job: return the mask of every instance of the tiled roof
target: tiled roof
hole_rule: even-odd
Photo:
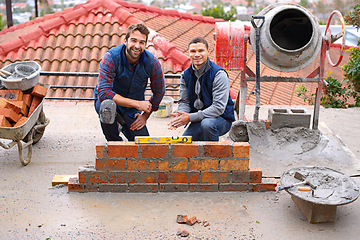
[[[190,62],[187,53],[187,44],[195,36],[202,36],[208,40],[212,52],[211,59],[214,60],[214,43],[213,34],[215,30],[215,23],[223,20],[180,12],[173,10],[167,10],[149,6],[139,3],[134,3],[118,0],[91,0],[86,2],[53,14],[46,15],[16,26],[0,31],[0,68],[13,62],[33,60],[39,63],[43,71],[66,72],[98,72],[99,63],[107,50],[122,43],[126,29],[132,23],[144,22],[151,30],[147,48],[158,57],[166,74],[178,74],[189,66]],[[261,104],[284,105],[304,104],[303,100],[297,97],[293,92],[300,83],[277,83],[263,82],[261,86]],[[88,77],[40,76],[40,82],[52,85],[79,86],[95,86],[97,82],[97,77]],[[93,89],[58,89],[49,90],[48,97],[93,98]],[[285,73],[279,73],[261,64],[261,75],[304,77],[314,70],[319,64],[318,58],[310,66],[299,72]],[[240,83],[240,71],[229,71],[231,89],[238,93]],[[248,65],[255,73],[255,56],[249,44],[248,49]],[[248,104],[255,104],[255,97],[252,93],[255,83],[248,81]],[[326,65],[325,72],[331,71],[333,77],[342,78],[342,73],[340,67],[334,68]],[[309,91],[314,92],[316,87],[316,83],[305,83]],[[246,27],[247,33],[250,28]],[[330,51],[339,51],[331,49]]]

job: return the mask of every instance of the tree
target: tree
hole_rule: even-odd
[[[345,78],[347,79],[354,85],[355,91],[360,92],[360,52],[359,47],[354,47],[349,49],[350,53],[350,55],[349,60],[347,64],[344,64],[343,69],[345,72]],[[354,8],[354,11],[347,13],[344,18],[346,23],[351,24],[359,30],[360,28],[360,20],[359,22],[360,14],[360,5],[356,5]],[[358,46],[360,46],[360,41],[358,38]],[[358,100],[360,105],[360,97]]]
[[[5,25],[6,27],[6,23],[2,18],[2,14],[0,14],[0,32],[3,28],[4,30]]]
[[[203,10],[201,12],[203,16],[211,16],[215,18],[219,18],[223,19],[227,21],[233,21],[237,19],[237,13],[236,9],[232,4],[230,11],[226,12],[224,10],[223,6],[219,4],[218,4],[214,7],[210,7]]]

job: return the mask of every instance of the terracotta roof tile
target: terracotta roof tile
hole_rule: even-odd
[[[91,0],[86,3],[82,3],[55,13],[46,15],[16,26],[0,31],[0,68],[17,61],[36,60],[42,67],[42,71],[67,72],[98,72],[99,64],[103,55],[109,49],[123,43],[124,37],[124,32],[129,25],[133,23],[144,22],[152,32],[148,42],[148,49],[158,57],[165,74],[180,73],[189,66],[190,61],[187,55],[188,43],[194,36],[202,36],[208,40],[212,55],[210,59],[214,60],[214,40],[213,35],[215,28],[215,22],[224,20],[178,12],[174,10],[148,6],[141,3],[135,3],[118,0]],[[296,87],[302,85],[301,83],[286,83],[280,82],[276,83],[262,82],[261,87],[261,104],[304,104],[303,100],[294,94]],[[86,86],[95,86],[97,82],[97,77],[67,77],[41,76],[39,81],[53,85]],[[93,89],[58,89],[49,90],[48,97],[62,97],[93,98]],[[305,76],[316,69],[319,65],[318,58],[308,67],[295,73],[284,73],[275,71],[261,64],[261,76]],[[234,92],[239,92],[241,71],[229,71],[230,85]],[[247,66],[255,72],[255,55],[248,43]],[[248,89],[247,104],[255,104],[255,96],[252,92],[256,82],[248,81]],[[341,68],[331,68],[327,63],[325,70],[338,78],[342,78]],[[315,92],[316,83],[303,83],[311,93]],[[177,83],[179,79],[166,79],[168,83]],[[335,60],[338,53],[331,49],[331,54]],[[245,26],[246,35],[250,33],[250,26]]]

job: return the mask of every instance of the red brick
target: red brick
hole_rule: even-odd
[[[262,179],[262,169],[259,167],[250,167],[250,183],[261,183]]]
[[[273,178],[266,178],[268,179],[263,179],[263,182],[260,186],[259,192],[260,190],[260,192],[271,191],[275,191],[275,187],[277,186],[277,183],[275,179]]]
[[[47,90],[47,88],[43,86],[36,84],[38,85],[35,85],[31,93],[32,96],[36,96],[41,98],[45,97]]]
[[[195,171],[214,170],[218,170],[219,166],[219,160],[217,159],[204,159],[194,158],[196,159],[190,158],[189,161],[189,171]]]
[[[195,184],[189,184],[189,191],[192,192],[215,192],[219,191],[219,184],[217,183],[199,183]]]
[[[250,175],[249,171],[232,171],[232,182],[235,183],[249,183],[250,181]]]
[[[121,157],[126,158],[136,158],[138,155],[138,144],[137,144],[133,142],[127,142],[123,141],[119,142],[114,141],[110,141],[109,143],[108,141],[108,156],[111,157],[117,158]]]
[[[0,127],[12,127],[12,126],[9,121],[8,121],[4,115],[0,115]]]
[[[8,101],[10,102],[16,106],[19,110],[18,114],[19,113],[20,113],[25,116],[29,115],[28,114],[29,109],[28,108],[24,101],[10,100]]]
[[[219,186],[219,191],[248,191],[249,188],[248,184],[242,183],[220,183]]]
[[[249,187],[249,191],[258,192],[259,192],[260,186],[257,184],[253,184],[255,185],[250,185]]]
[[[231,146],[229,143],[223,142],[205,142],[205,143],[203,146],[204,152],[204,156],[207,157],[211,157],[226,158],[231,156]]]
[[[188,190],[188,184],[186,183],[160,183],[159,186],[159,191],[164,192],[187,192]]]
[[[78,182],[82,183],[86,183],[86,181],[85,172],[79,172],[78,175]]]
[[[18,114],[21,112],[21,108],[14,103],[9,100],[7,100],[4,98],[0,98],[0,108],[7,108],[11,109]]]
[[[197,221],[197,220],[196,216],[194,216],[190,218],[186,221],[186,224],[191,225],[191,226],[195,224]]]
[[[96,169],[101,170],[115,170],[125,171],[126,169],[126,164],[125,166],[126,160],[124,159],[98,159],[97,157],[96,162]]]
[[[82,184],[79,184],[79,182],[77,178],[70,178],[68,184],[68,191],[71,192],[80,192],[84,191],[84,188]]]
[[[101,172],[94,172],[89,176],[88,183],[106,183],[107,181],[106,182],[106,178],[105,174],[107,173]]]
[[[129,181],[127,182],[132,183],[157,183],[157,174],[154,172],[128,172],[128,177]]]
[[[156,162],[152,160],[153,161],[147,160],[142,160],[134,159],[136,160],[130,159],[128,159],[127,164],[127,170],[130,171],[135,171],[152,170],[157,170],[157,164]]]
[[[7,99],[16,100],[17,100],[21,101],[23,97],[23,92],[20,90],[0,90],[0,97]]]
[[[188,182],[191,183],[199,183],[200,179],[200,172],[189,172],[188,175]]]
[[[171,184],[172,183],[188,183],[188,177],[186,173],[184,172],[170,172],[169,175]]]
[[[157,192],[159,191],[159,187],[158,184],[155,184],[149,183],[147,184],[129,184],[129,192],[145,192],[143,193],[150,192]]]
[[[30,107],[32,100],[32,96],[29,94],[23,94],[23,102],[28,106],[26,107]]]
[[[160,183],[167,183],[169,178],[169,172],[158,172],[158,178],[157,182]]]
[[[24,116],[21,116],[19,120],[17,122],[13,127],[17,127],[21,126],[27,122],[28,118]]]
[[[105,144],[101,143],[96,143],[96,157],[98,158],[102,158],[107,155],[106,152],[106,148]]]
[[[247,159],[221,159],[220,162],[220,170],[229,171],[235,171],[237,170],[242,171],[248,171],[249,169],[249,160]]]
[[[199,144],[197,143],[176,143],[177,144],[173,144],[173,156],[178,157],[197,157],[199,154]]]
[[[183,171],[188,169],[188,160],[186,159],[182,159],[184,160],[174,160],[171,162],[166,161],[162,162],[158,162],[158,170],[161,171],[170,171],[168,170],[177,171]]]
[[[7,108],[0,108],[0,115],[4,115],[6,119],[10,121],[10,122],[14,122],[15,123],[19,120],[20,116],[20,115],[15,112],[11,109]]]
[[[249,158],[249,153],[250,149],[249,144],[248,142],[235,142],[232,147],[233,153],[234,154],[232,154],[234,158]]]
[[[40,104],[42,100],[42,98],[37,96],[34,96],[32,100],[28,114],[29,118],[32,114]]]
[[[162,158],[166,156],[168,151],[169,144],[139,144],[139,152],[141,152],[141,156],[144,158],[150,157],[155,158]]]
[[[230,182],[231,177],[229,172],[216,172],[212,171],[210,172],[202,172],[201,175],[201,182],[204,183],[226,183]]]

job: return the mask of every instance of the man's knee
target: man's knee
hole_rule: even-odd
[[[203,131],[206,131],[214,128],[215,126],[213,120],[212,122],[212,118],[204,118],[201,122],[201,127]]]

